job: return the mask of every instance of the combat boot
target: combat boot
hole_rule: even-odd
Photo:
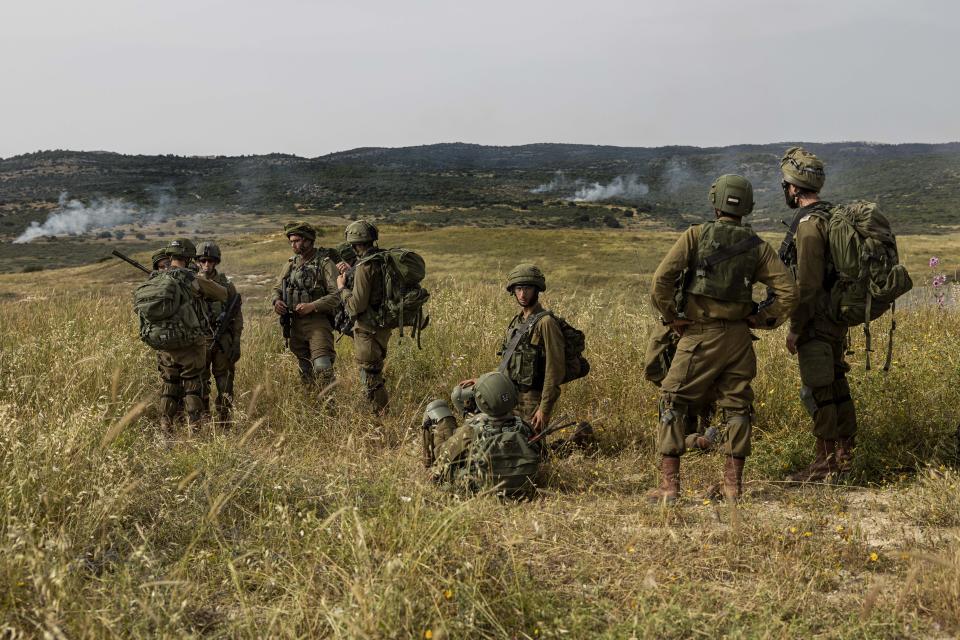
[[[837,469],[840,474],[846,474],[852,469],[853,455],[855,444],[855,436],[851,436],[847,438],[842,438],[837,441],[836,455]]]
[[[837,441],[818,438],[816,440],[816,453],[814,461],[807,467],[789,476],[788,480],[799,483],[821,482],[838,471],[837,460]]]
[[[676,502],[678,498],[680,489],[679,482],[679,476],[680,460],[679,456],[663,456],[661,460],[661,482],[660,486],[647,492],[645,496],[648,501],[654,504],[664,502],[668,504],[672,504]]]
[[[160,428],[162,432],[165,436],[170,436],[173,432],[173,418],[170,416],[165,414],[160,416],[159,421]]]
[[[745,459],[739,457],[727,456],[725,460],[723,479],[723,492],[724,498],[728,501],[738,501],[742,495],[742,478]]]

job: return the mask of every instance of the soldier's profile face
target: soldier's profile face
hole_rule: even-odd
[[[160,271],[167,271],[170,267],[170,258],[163,258],[156,263],[155,270]]]
[[[171,257],[169,261],[169,268],[187,268],[188,264],[188,260],[184,257]]]

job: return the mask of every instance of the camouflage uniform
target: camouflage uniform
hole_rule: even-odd
[[[288,300],[291,312],[300,303],[317,303],[317,308],[313,313],[303,316],[293,313],[289,344],[290,350],[297,358],[302,380],[307,384],[316,380],[326,386],[334,381],[334,363],[336,355],[333,333],[333,318],[339,306],[336,281],[337,271],[329,250],[315,246],[308,256],[293,255],[286,263],[273,290],[272,305],[283,298],[282,284],[286,278],[288,289]]]
[[[240,357],[240,343],[243,326],[242,301],[238,299],[228,324],[220,336],[217,349],[213,350],[213,338],[212,333],[206,344],[208,356],[203,375],[203,402],[205,411],[209,411],[211,390],[210,377],[212,375],[217,387],[216,411],[220,420],[227,421],[232,406],[235,366]],[[216,282],[227,290],[228,302],[239,295],[235,286],[225,274],[215,270],[209,274],[202,271],[198,274],[199,278]],[[226,311],[228,304],[217,301],[207,300],[204,310],[211,322],[213,331],[217,331],[219,318]]]
[[[375,315],[387,296],[382,261],[368,259],[380,250],[372,244],[378,239],[377,228],[368,222],[359,221],[347,226],[347,240],[356,248],[362,243],[370,246],[359,257],[353,271],[353,287],[340,289],[340,298],[349,317],[354,320],[353,331],[354,355],[358,367],[365,398],[374,412],[382,412],[388,403],[389,397],[385,385],[383,370],[392,330],[379,326]]]
[[[189,422],[199,422],[203,409],[203,386],[202,377],[205,372],[207,354],[205,337],[201,336],[195,345],[173,350],[158,350],[158,367],[162,382],[159,406],[162,426],[171,427],[181,400]],[[210,300],[224,303],[227,299],[227,290],[221,285],[211,281],[193,277],[191,286],[195,292],[194,311],[201,320],[204,318],[203,301]],[[173,256],[184,255],[168,251],[168,254]],[[186,257],[191,258],[196,250],[192,250]]]
[[[723,176],[714,183],[710,196],[719,217],[710,229],[703,225],[693,226],[682,234],[659,265],[653,277],[651,299],[666,325],[683,318],[692,323],[683,328],[672,363],[661,385],[658,442],[663,478],[661,487],[647,494],[652,499],[676,500],[679,489],[679,458],[686,450],[687,420],[692,408],[701,406],[712,395],[725,421],[726,433],[724,448],[727,458],[724,474],[724,494],[733,499],[739,497],[743,463],[751,451],[752,380],[756,373],[756,360],[752,344],[751,325],[771,329],[779,325],[795,307],[797,296],[795,284],[774,250],[770,246],[742,227],[740,218],[753,210],[752,185],[740,176]],[[701,234],[710,232],[717,238],[752,238],[752,247],[725,261],[723,267],[702,265]],[[768,285],[775,295],[772,304],[761,310],[751,301],[752,284],[758,282]],[[677,308],[676,285],[690,268],[696,275],[689,286],[685,309],[681,313]],[[741,281],[715,284],[711,275],[727,268],[734,270]],[[733,245],[715,246],[718,252]]]

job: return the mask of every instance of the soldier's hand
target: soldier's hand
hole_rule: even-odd
[[[800,335],[795,333],[789,332],[786,338],[786,346],[790,354],[797,354],[797,341]]]
[[[682,337],[685,331],[686,327],[692,324],[692,321],[687,319],[680,319],[678,318],[669,323],[669,325],[674,332],[678,335]]]
[[[345,273],[341,273],[337,278],[337,285],[338,289],[342,289],[345,288],[346,282],[346,275]]]
[[[545,417],[541,409],[537,409],[537,410],[532,417],[531,421],[531,425],[534,432],[536,434],[540,433],[548,424],[549,418]]]
[[[281,315],[287,313],[287,308],[283,301],[279,299],[274,301],[274,309],[276,314]]]
[[[340,274],[344,274],[350,269],[350,265],[345,261],[341,261],[336,264],[337,269]]]
[[[309,303],[300,303],[296,305],[295,309],[296,315],[303,316],[311,314],[316,310],[316,304],[311,302]]]

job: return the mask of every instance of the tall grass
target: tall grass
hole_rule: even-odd
[[[634,248],[601,246],[589,235],[512,231],[508,256],[486,230],[401,235],[396,243],[424,249],[431,267],[431,323],[419,352],[411,339],[391,343],[387,372],[392,400],[388,415],[373,419],[362,410],[349,339],[338,343],[338,382],[332,406],[303,391],[267,306],[265,282],[285,252],[280,242],[240,246],[225,262],[246,295],[246,327],[237,383],[237,423],[231,428],[211,426],[169,444],[158,432],[153,402],[158,384],[155,356],[138,341],[129,302],[131,275],[120,266],[4,278],[0,316],[0,636],[12,637],[470,637],[902,637],[960,633],[960,560],[955,551],[960,504],[954,471],[959,343],[945,328],[958,321],[957,312],[916,305],[899,317],[894,369],[888,374],[862,371],[863,340],[854,336],[851,380],[861,421],[860,447],[850,487],[784,488],[784,472],[808,461],[813,438],[797,398],[797,369],[783,347],[783,331],[762,334],[758,350],[756,442],[747,467],[748,497],[737,511],[702,503],[697,494],[720,473],[719,456],[687,456],[682,467],[686,500],[676,510],[648,506],[640,494],[655,482],[656,393],[642,378],[642,353],[653,319],[645,301],[646,273],[669,238],[637,239]],[[587,333],[591,375],[565,388],[557,414],[597,421],[601,453],[552,461],[542,498],[523,505],[450,497],[430,485],[420,464],[418,423],[426,401],[447,395],[455,381],[493,368],[501,331],[515,308],[498,283],[522,253],[535,255],[551,279],[545,302]],[[603,262],[624,257],[605,275]]]

